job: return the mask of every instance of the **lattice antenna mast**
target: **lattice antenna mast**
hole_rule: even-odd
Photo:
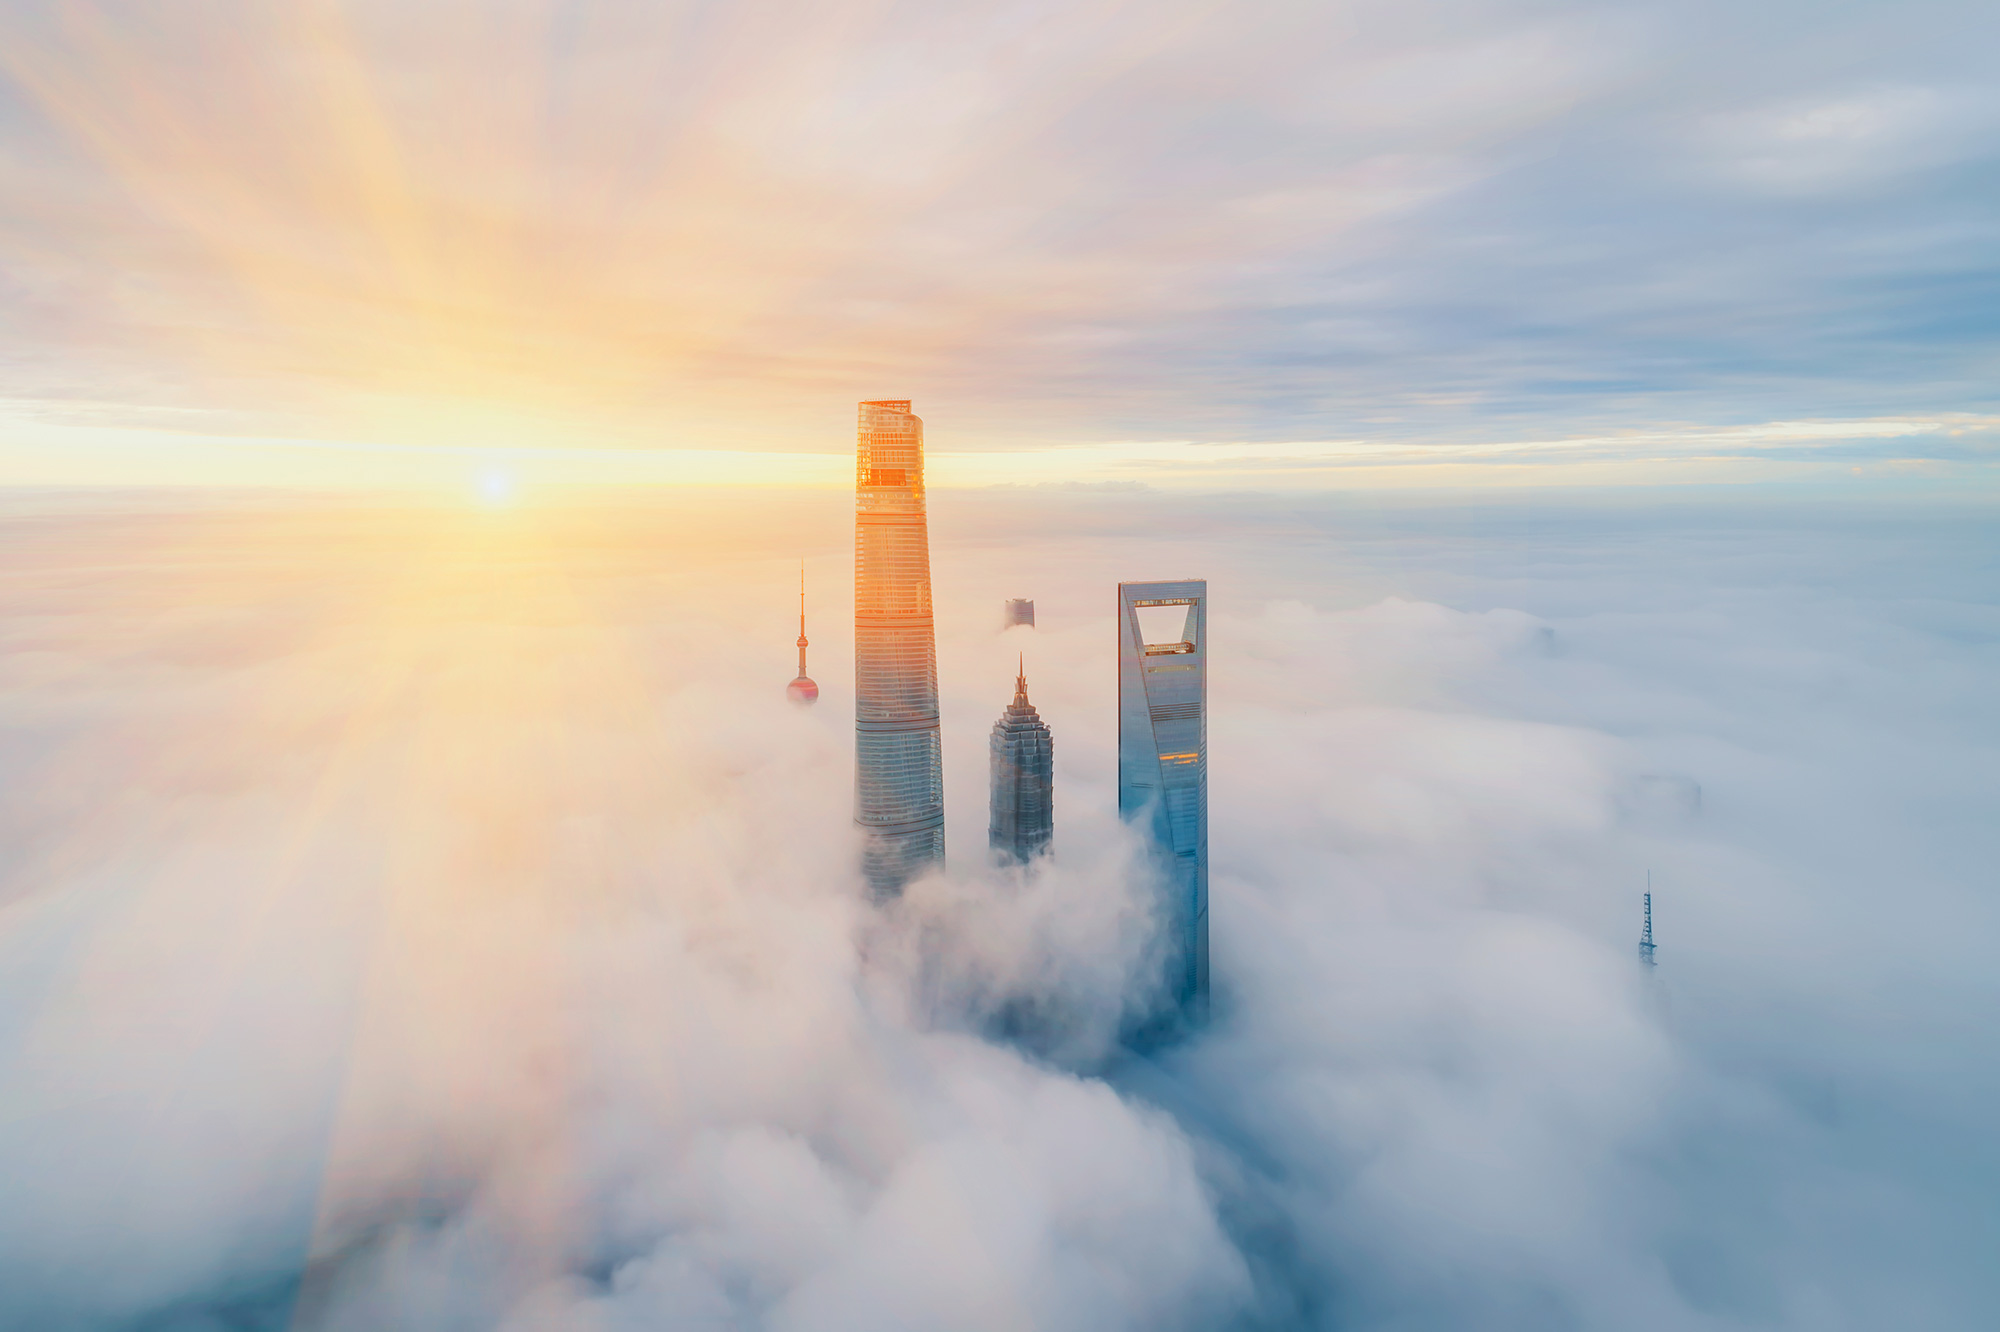
[[[806,675],[806,649],[808,645],[805,626],[805,603],[806,599],[805,580],[805,563],[802,558],[801,563],[800,620],[800,633],[796,645],[800,653],[799,664],[799,673],[802,677]]]
[[[1656,965],[1652,920],[1652,894],[1650,890],[1650,871],[1647,873],[1647,890],[1644,896],[1644,925],[1641,940],[1638,947],[1640,959],[1645,966],[1652,967]]]

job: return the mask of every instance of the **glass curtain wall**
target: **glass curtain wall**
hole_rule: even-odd
[[[943,803],[937,679],[923,471],[923,424],[904,399],[860,403],[857,448],[855,573],[857,777],[856,820],[866,832],[863,873],[877,896],[890,896],[944,857]]]

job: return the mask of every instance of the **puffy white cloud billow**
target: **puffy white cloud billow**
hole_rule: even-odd
[[[1542,503],[1406,510],[1002,491],[936,501],[952,869],[884,911],[865,904],[852,871],[840,509],[811,496],[489,512],[136,503],[18,509],[5,520],[5,901],[0,917],[0,1326],[12,1328],[1662,1328],[1982,1327],[2000,1298],[1982,1251],[1999,1065],[1988,1037],[1995,741],[1991,535],[1961,513]],[[1144,1059],[1116,1047],[1121,1008],[1142,1001],[1148,901],[1112,799],[1110,582],[1161,573],[1211,578],[1216,1021],[1201,1036]],[[1027,881],[982,869],[984,729],[1007,695],[1017,650],[1058,743],[1058,856]],[[816,711],[786,706],[791,569],[775,546],[811,549]],[[1633,950],[1647,870],[1657,890],[1661,967],[1644,975]],[[1035,595],[1042,627],[999,633],[1002,596]]]

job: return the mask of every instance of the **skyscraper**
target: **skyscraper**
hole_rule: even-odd
[[[1644,922],[1642,935],[1639,945],[1639,958],[1648,969],[1656,966],[1656,947],[1653,934],[1652,911],[1652,894],[1650,890],[1650,870],[1647,872],[1647,890],[1644,895]]]
[[[1122,818],[1139,824],[1146,833],[1166,892],[1165,913],[1172,936],[1169,987],[1190,1017],[1202,1017],[1208,1002],[1208,855],[1205,704],[1205,580],[1119,584],[1119,809]]]
[[[944,856],[942,779],[937,680],[924,489],[922,420],[911,414],[907,399],[860,402],[857,453],[855,612],[857,764],[856,821],[866,832],[863,873],[876,896],[892,895]]]
[[[1015,697],[991,730],[991,787],[989,844],[1002,863],[1025,864],[1048,849],[1052,834],[1052,736],[1026,695],[1024,665],[1018,677]]]
[[[808,645],[805,629],[805,601],[804,566],[802,561],[800,584],[800,631],[796,645],[799,653],[798,676],[787,685],[787,695],[793,702],[808,706],[816,702],[819,695],[818,685],[807,674],[806,652]]]

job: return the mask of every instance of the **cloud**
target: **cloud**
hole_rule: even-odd
[[[711,12],[572,0],[508,7],[345,0],[281,14],[234,2],[165,20],[144,5],[105,1],[12,6],[0,134],[14,215],[0,235],[9,398],[109,404],[162,430],[430,445],[837,449],[821,423],[872,382],[940,405],[966,443],[989,449],[1146,439],[1295,441],[1368,435],[1425,446],[1642,428],[1991,410],[1990,108],[1962,2],[1887,10],[1661,5],[1235,6],[755,4]]]
[[[1841,97],[1794,101],[1714,118],[1713,133],[1720,153],[1733,159],[1730,169],[1752,188],[1818,194],[1876,184],[1899,175],[1919,173],[1992,153],[1991,128],[2000,112],[1992,98],[1972,89],[1876,88]]]
[[[15,512],[4,601],[8,865],[0,914],[0,1327],[1454,1327],[1982,1326],[1997,1297],[1977,1220],[1995,1182],[1984,1150],[2000,1069],[1986,1053],[1992,766],[1990,535],[1974,513],[1591,500],[1426,507],[1042,490],[940,493],[936,534],[952,871],[878,911],[858,892],[848,811],[842,516],[813,495],[479,511],[106,500]],[[1204,1036],[1147,1060],[1118,1050],[1121,1006],[1145,1003],[1148,901],[1114,808],[1108,589],[1146,569],[1207,573],[1215,593],[1212,740],[1218,1018]],[[1031,692],[1057,734],[1058,859],[1025,881],[982,868],[984,735],[1025,646]],[[793,565],[774,545],[808,547],[817,710],[786,707]],[[1632,947],[1651,869],[1662,966],[1642,975]],[[1003,596],[1035,595],[1040,629],[998,634]]]

